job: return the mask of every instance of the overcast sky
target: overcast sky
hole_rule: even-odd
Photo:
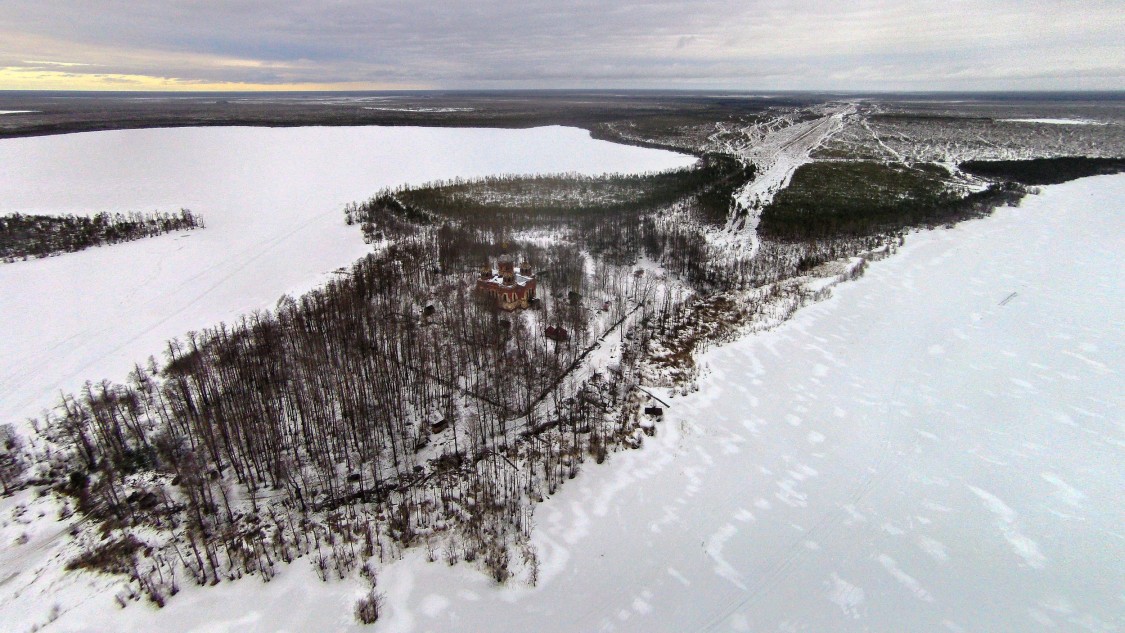
[[[265,2],[201,0],[191,2],[133,0],[6,0],[0,3],[0,89],[141,89],[650,88],[884,90],[1125,89],[1125,5],[1124,1],[960,0],[720,0],[624,2],[577,0],[428,1],[276,0]]]

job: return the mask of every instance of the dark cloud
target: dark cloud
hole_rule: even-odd
[[[900,0],[829,3],[812,0],[703,0],[692,2],[497,1],[387,2],[276,0],[272,2],[173,2],[42,0],[0,6],[0,67],[28,72],[56,61],[90,65],[65,67],[66,72],[172,78],[210,83],[411,85],[441,88],[552,87],[883,88],[1125,88],[1125,53],[1118,40],[1125,31],[1125,11],[1120,2],[1060,2],[1005,0],[987,2]]]

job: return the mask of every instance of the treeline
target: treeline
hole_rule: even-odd
[[[474,271],[485,259],[496,256],[501,245],[520,243],[524,249],[536,249],[529,236],[551,234],[559,241],[574,245],[611,265],[629,266],[643,256],[667,264],[670,270],[685,275],[692,284],[714,285],[716,278],[707,269],[722,267],[706,251],[705,231],[726,220],[735,190],[753,176],[753,169],[727,156],[707,155],[693,168],[648,175],[591,177],[584,176],[498,177],[448,183],[382,193],[363,203],[345,207],[346,222],[359,224],[368,243],[411,234],[417,225],[436,227],[440,234],[438,262],[442,271]],[[655,219],[674,208],[687,222],[659,222]],[[562,272],[549,267],[546,271],[556,280]]]
[[[910,227],[936,226],[982,216],[998,205],[1014,203],[1024,195],[1023,188],[1013,184],[994,184],[984,191],[962,194],[949,188],[943,175],[930,168],[921,168],[862,161],[807,164],[798,169],[791,182],[763,211],[758,228],[760,235],[783,241],[820,240],[839,237],[893,234]]]
[[[345,209],[349,221],[360,224],[368,241],[394,240],[414,234],[419,226],[435,227],[439,238],[436,265],[441,272],[471,273],[483,262],[498,255],[505,244],[532,254],[538,250],[537,240],[550,235],[552,240],[586,252],[607,265],[630,266],[643,257],[656,262],[699,292],[710,293],[753,288],[800,274],[824,261],[878,248],[916,218],[899,216],[894,222],[878,222],[868,231],[833,233],[822,228],[785,239],[766,233],[757,258],[742,257],[732,245],[713,245],[707,237],[717,229],[713,223],[700,219],[708,214],[725,218],[734,190],[745,183],[734,174],[751,174],[730,163],[702,188],[681,190],[681,197],[669,204],[649,198],[612,208],[569,214],[565,208],[555,209],[552,203],[515,210],[499,201],[482,213],[457,212],[457,207],[425,207],[409,191],[383,194]],[[576,249],[574,257],[551,260],[570,262],[565,267],[541,266],[536,269],[561,288],[575,289],[585,274]],[[482,187],[478,194],[493,186],[509,190],[529,191],[535,188],[517,178],[501,178],[446,187]],[[986,211],[991,199],[979,195],[973,202]],[[598,178],[577,177],[577,183],[600,183]],[[888,196],[889,214],[899,211]],[[945,189],[935,186],[932,194],[939,197]],[[797,218],[798,223],[809,223],[809,218]],[[524,179],[542,184],[541,178]],[[571,182],[563,189],[579,187]],[[432,192],[420,199],[429,201]]]
[[[502,176],[463,181],[455,181],[392,192],[405,207],[417,207],[467,225],[484,226],[502,226],[511,230],[579,222],[591,215],[621,214],[632,215],[670,204],[687,196],[697,196],[702,216],[709,221],[724,221],[733,189],[752,177],[753,169],[728,156],[707,153],[695,166],[670,171],[638,175],[585,176],[574,174],[526,177]]]
[[[1079,178],[1097,175],[1117,174],[1125,171],[1125,158],[1056,157],[1024,160],[970,161],[960,163],[959,168],[968,173],[988,179],[1008,181],[1030,186],[1058,184]]]
[[[8,263],[22,259],[43,257],[82,250],[87,248],[150,237],[169,232],[203,227],[203,221],[186,208],[176,213],[158,212],[144,213],[136,212],[111,214],[104,212],[89,216],[68,215],[64,216],[32,215],[18,213],[0,216],[0,259]]]
[[[560,289],[578,291],[586,275],[581,250],[607,265],[630,266],[643,257],[663,263],[669,270],[695,285],[713,285],[716,280],[711,271],[722,267],[707,251],[704,225],[699,222],[667,222],[658,220],[661,211],[681,208],[688,217],[698,217],[699,199],[691,194],[671,205],[660,207],[640,207],[626,211],[593,213],[557,221],[548,220],[543,224],[499,222],[490,223],[477,220],[464,222],[438,216],[427,209],[402,203],[396,195],[384,194],[352,207],[368,242],[401,239],[424,225],[436,232],[438,245],[434,264],[441,272],[468,274],[508,249],[526,253],[536,265],[536,274]],[[536,237],[548,236],[557,243],[547,258]],[[410,217],[420,224],[414,224],[404,219]]]

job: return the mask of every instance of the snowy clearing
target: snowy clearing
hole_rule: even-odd
[[[344,225],[343,204],[367,198],[383,187],[461,176],[466,178],[505,173],[635,173],[692,165],[695,157],[593,140],[585,130],[557,126],[522,130],[412,128],[408,127],[202,128],[128,130],[0,140],[0,162],[6,170],[0,182],[0,211],[50,214],[191,209],[207,222],[204,230],[149,239],[49,258],[0,266],[0,322],[5,324],[0,340],[0,422],[19,421],[55,404],[60,390],[73,393],[87,380],[124,379],[133,363],[161,353],[167,340],[274,304],[281,295],[311,288],[368,251],[358,227]]]
[[[915,116],[909,111],[876,104],[861,108],[861,116],[850,118],[847,126],[813,154],[816,159],[854,158],[911,163],[935,162],[943,165],[957,178],[965,177],[956,170],[957,163],[973,160],[1013,160],[1069,156],[1114,157],[1122,154],[1125,141],[1125,126],[1121,126],[1117,113],[1099,112],[1098,118],[1078,116],[1021,116],[966,117],[956,109],[936,111],[934,117]]]
[[[738,246],[749,247],[748,257],[753,257],[758,249],[757,226],[761,212],[773,199],[776,194],[787,186],[795,171],[810,160],[810,155],[844,127],[846,118],[856,112],[856,106],[852,104],[826,107],[813,120],[793,121],[794,113],[788,113],[751,126],[737,127],[722,126],[710,139],[712,146],[718,150],[736,156],[745,163],[753,164],[756,170],[755,177],[735,194],[735,204],[740,213],[732,213],[727,223],[725,239],[717,238],[718,242],[731,241]]]
[[[700,392],[675,399],[644,450],[614,454],[605,466],[586,465],[581,475],[537,509],[534,542],[542,562],[539,587],[499,586],[469,566],[425,562],[425,552],[414,551],[379,574],[388,609],[373,630],[356,626],[350,617],[359,582],[321,584],[306,564],[291,565],[269,585],[251,579],[215,588],[188,587],[161,612],[142,604],[119,610],[105,592],[64,610],[50,631],[445,631],[1037,631],[1111,631],[1120,629],[1125,516],[1119,496],[1125,461],[1120,369],[1125,321],[1120,257],[1125,233],[1125,175],[1050,186],[1018,207],[947,230],[914,234],[896,257],[871,266],[864,279],[837,287],[835,297],[801,311],[783,327],[710,351]],[[37,585],[0,599],[0,617],[43,622],[56,595]],[[68,591],[84,596],[86,577],[70,577]],[[40,556],[40,535],[32,534],[27,557]],[[19,604],[35,604],[42,614],[28,618]]]

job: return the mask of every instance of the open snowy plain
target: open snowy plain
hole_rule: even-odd
[[[0,140],[0,212],[57,214],[191,209],[206,221],[206,229],[0,266],[0,423],[20,421],[58,403],[59,389],[75,393],[86,380],[124,380],[134,364],[155,355],[159,364],[166,341],[258,309],[272,307],[281,295],[312,288],[369,251],[358,227],[344,225],[343,204],[366,199],[383,187],[442,179],[506,173],[638,173],[690,165],[695,157],[593,140],[585,130],[557,126],[523,130],[386,127],[322,127],[278,128],[219,127],[128,130]]]
[[[1052,187],[986,219],[909,236],[900,252],[777,329],[709,352],[699,392],[675,398],[656,435],[639,451],[614,454],[604,466],[591,465],[536,510],[533,540],[543,564],[539,586],[499,586],[469,566],[427,562],[421,550],[381,571],[379,582],[388,606],[375,631],[1113,631],[1125,628],[1125,508],[1120,497],[1125,461],[1121,360],[1125,349],[1125,282],[1121,275],[1125,233],[1125,175],[1090,178]],[[72,584],[62,593],[21,573],[0,582],[0,621],[21,612],[21,605],[61,603],[52,631],[363,631],[351,617],[360,582],[322,584],[302,560],[265,585],[254,578],[213,588],[187,587],[160,612],[143,603],[118,610],[108,592],[89,597]]]

